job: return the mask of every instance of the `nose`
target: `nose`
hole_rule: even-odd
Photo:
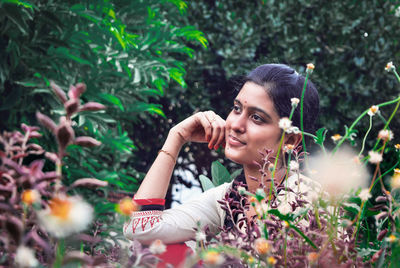
[[[231,126],[232,130],[239,133],[244,133],[246,129],[246,117],[244,112],[233,117],[231,123],[232,121]]]

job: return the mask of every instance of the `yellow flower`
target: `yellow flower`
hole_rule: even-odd
[[[255,204],[257,201],[257,200],[254,196],[250,196],[249,198],[249,202],[253,205],[251,206],[255,206]]]
[[[123,215],[130,216],[132,212],[138,211],[139,210],[139,206],[130,198],[126,197],[128,198],[123,198],[118,204],[116,209],[117,211],[118,212]]]
[[[273,256],[269,256],[271,257],[268,257],[267,262],[269,265],[274,265],[278,262],[277,261]]]
[[[294,145],[292,144],[286,144],[284,147],[284,152],[289,153],[293,152],[294,148]]]
[[[204,263],[208,265],[216,266],[221,265],[224,261],[224,257],[218,252],[214,250],[210,250],[206,252],[204,256]]]
[[[287,221],[283,221],[282,225],[283,225],[284,228],[289,228],[290,225],[289,224]]]
[[[395,147],[395,149],[400,150],[400,144],[396,144]]]
[[[256,261],[255,260],[252,256],[250,256],[247,261],[249,265],[250,264],[252,264]]]
[[[336,134],[332,136],[331,135],[331,139],[335,142],[339,141],[342,137],[340,134]]]
[[[395,175],[396,174],[400,174],[400,169],[396,168],[394,170]]]
[[[255,250],[259,255],[263,255],[268,253],[270,251],[271,247],[269,243],[266,239],[263,238],[259,238],[255,240]]]
[[[26,204],[27,205],[32,205],[33,203],[37,203],[40,199],[40,195],[38,191],[34,189],[23,190],[21,197],[22,202]]]
[[[397,239],[397,237],[395,235],[391,234],[387,239],[388,242],[392,243],[396,241]]]
[[[315,65],[312,63],[308,63],[307,65],[307,69],[314,70],[315,69]]]

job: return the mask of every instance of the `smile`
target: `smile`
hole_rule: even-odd
[[[228,144],[232,146],[239,146],[246,145],[246,143],[231,135],[228,135]]]

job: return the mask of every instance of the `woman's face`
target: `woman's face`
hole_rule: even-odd
[[[259,152],[265,148],[272,149],[276,153],[278,148],[281,135],[281,130],[278,125],[280,119],[274,107],[274,105],[264,88],[252,82],[247,82],[242,88],[234,101],[234,105],[232,110],[226,120],[226,144],[225,153],[226,157],[235,162],[244,165],[254,165],[254,161],[260,162],[262,158]]]

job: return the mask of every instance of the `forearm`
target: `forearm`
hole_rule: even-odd
[[[166,194],[175,165],[174,159],[176,160],[179,154],[180,150],[184,143],[184,141],[177,132],[173,129],[171,129],[165,142],[162,148],[165,152],[160,152],[156,158],[144,179],[135,195],[135,199],[165,198]],[[164,153],[166,152],[170,154]]]

